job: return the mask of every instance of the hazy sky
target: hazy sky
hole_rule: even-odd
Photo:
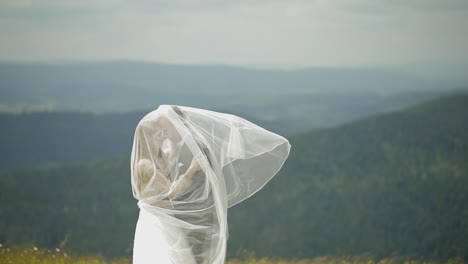
[[[468,0],[281,0],[69,0],[0,0],[0,60],[91,60],[124,59],[175,63],[206,64],[227,64],[254,67],[355,66],[394,65],[436,63],[466,63],[468,59]]]

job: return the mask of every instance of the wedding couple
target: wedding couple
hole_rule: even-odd
[[[217,264],[225,262],[228,234],[227,209],[249,197],[262,188],[282,167],[289,154],[291,146],[288,140],[245,119],[234,115],[185,106],[167,105],[160,105],[157,109],[143,117],[136,128],[131,156],[131,179],[133,194],[138,201],[140,212],[135,233],[133,253],[133,263],[182,264]]]

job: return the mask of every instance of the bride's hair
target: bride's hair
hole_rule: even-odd
[[[186,117],[185,113],[177,106],[175,105],[172,106],[173,109],[177,114],[185,119]]]

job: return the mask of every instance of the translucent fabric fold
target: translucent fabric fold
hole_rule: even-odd
[[[183,264],[216,263],[225,263],[226,245],[228,236],[227,209],[249,197],[262,188],[281,168],[289,155],[291,145],[287,139],[263,128],[239,116],[186,106],[168,105],[160,105],[157,109],[144,116],[136,127],[131,157],[131,180],[133,195],[138,201],[140,213],[136,227],[133,252],[133,263]]]

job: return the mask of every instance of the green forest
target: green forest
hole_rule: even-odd
[[[0,101],[0,123],[2,127],[0,131],[0,172],[19,170],[56,167],[65,164],[80,163],[129,155],[132,146],[134,130],[140,119],[150,111],[156,109],[157,105],[144,111],[118,112],[103,113],[64,111],[55,111],[8,113],[2,113]],[[230,102],[215,108],[208,107],[208,103],[199,103],[202,107],[218,111],[235,114],[243,117],[269,130],[285,135],[292,135],[300,132],[327,127],[331,127],[364,117],[403,108],[431,98],[440,96],[443,92],[427,91],[425,92],[409,92],[384,95],[373,93],[320,94],[322,95],[306,94],[282,96],[274,95],[251,96],[238,98],[231,95],[224,97],[206,97],[204,101],[215,102]]]
[[[287,136],[292,146],[290,156],[281,170],[260,192],[229,210],[229,226],[228,257],[233,257],[246,251],[254,252],[258,256],[297,258],[308,258],[325,255],[349,255],[370,254],[378,258],[400,255],[440,260],[458,256],[468,261],[468,138],[468,94],[449,96],[421,103],[406,109],[374,116],[331,128],[324,128]],[[53,166],[49,168],[25,171],[6,172],[0,173],[0,242],[4,245],[20,245],[67,248],[81,254],[102,254],[109,257],[130,256],[138,209],[131,192],[129,156],[123,154],[118,157],[72,165]],[[89,153],[97,158],[108,156],[98,151]],[[21,158],[16,156],[10,162],[21,162]],[[24,161],[36,165],[33,157]],[[127,130],[122,137],[129,137]],[[8,151],[1,154],[8,158]]]

